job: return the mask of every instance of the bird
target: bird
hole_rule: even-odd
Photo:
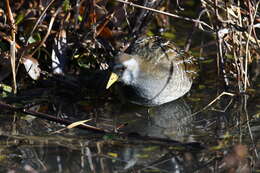
[[[183,96],[191,89],[192,83],[198,72],[197,63],[195,58],[186,52],[180,49],[174,42],[158,36],[151,36],[149,37],[142,37],[134,41],[125,52],[120,52],[115,56],[111,74],[107,83],[106,88],[110,88],[116,81],[119,81],[121,91],[126,99],[135,104],[152,107],[152,106],[156,106],[173,101]]]

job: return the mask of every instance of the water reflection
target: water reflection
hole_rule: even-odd
[[[155,137],[168,138],[180,141],[187,141],[190,133],[192,129],[192,121],[191,110],[190,108],[183,99],[180,99],[175,101],[161,105],[156,107],[148,108],[144,108],[135,109],[132,107],[131,109],[123,110],[124,111],[123,115],[117,117],[123,117],[121,116],[127,117],[131,120],[125,128],[121,129],[122,131],[130,133],[137,133],[144,136],[151,136]],[[118,121],[123,121],[118,118]]]
[[[132,134],[137,134],[142,136],[146,136],[176,140],[186,142],[191,142],[190,136],[191,136],[193,127],[192,125],[193,119],[191,115],[191,109],[182,98],[175,101],[155,107],[150,108],[127,104],[118,109],[111,114],[112,116],[116,117],[116,126],[120,126],[122,124],[128,124],[118,130],[121,132]],[[174,172],[183,172],[184,170],[191,169],[192,165],[188,165],[185,158],[180,158],[177,154],[170,152],[169,148],[147,146],[147,142],[144,146],[120,146],[119,148],[115,148],[115,153],[119,154],[121,162],[115,161],[118,170],[132,171],[137,170],[155,171]],[[186,152],[186,154],[191,156],[188,158],[193,158],[192,154]],[[100,123],[100,127],[104,127]]]
[[[28,171],[37,172],[113,172],[126,172],[136,170],[145,170],[156,171],[163,170],[166,172],[180,171],[184,169],[184,164],[177,154],[162,146],[157,146],[145,144],[143,145],[125,144],[119,141],[104,140],[97,135],[80,133],[80,136],[76,137],[79,133],[76,129],[62,134],[49,134],[50,130],[55,131],[61,127],[57,124],[47,123],[39,119],[34,119],[29,121],[21,119],[17,119],[15,123],[12,123],[13,119],[6,119],[6,116],[1,127],[1,139],[2,143],[5,147],[1,152],[2,159],[0,169],[1,172],[11,171],[16,172],[24,172]],[[191,110],[184,101],[180,100],[157,107],[151,108],[146,108],[133,105],[125,105],[118,109],[113,109],[119,106],[109,102],[104,108],[107,113],[97,118],[97,125],[108,128],[108,122],[114,122],[109,126],[113,129],[116,124],[129,123],[118,131],[122,132],[129,133],[136,133],[156,137],[176,139],[182,139],[189,134],[192,126],[190,126],[192,120],[191,116]]]
[[[253,98],[243,97],[235,98],[223,97],[209,109],[200,113],[195,116],[191,116],[191,112],[190,104],[188,104],[182,99],[157,107],[147,108],[129,104],[122,104],[116,101],[97,104],[95,107],[84,113],[90,116],[85,119],[96,117],[92,124],[113,131],[117,131],[121,133],[126,133],[170,139],[186,142],[198,141],[209,147],[203,151],[180,151],[173,145],[160,145],[150,144],[145,140],[136,144],[132,140],[112,138],[108,136],[99,135],[75,129],[63,131],[60,133],[52,133],[62,128],[61,125],[53,123],[40,119],[31,119],[29,120],[25,117],[19,118],[18,114],[14,115],[5,113],[5,116],[0,117],[1,124],[0,129],[1,144],[0,155],[0,172],[94,172],[178,172],[213,172],[216,170],[222,171],[239,170],[242,166],[238,164],[233,165],[230,161],[234,160],[238,163],[243,163],[242,167],[250,171],[248,159],[249,155],[256,162],[256,167],[260,167],[256,158],[251,156],[257,156],[259,145],[259,117],[258,111],[253,104],[257,103],[258,97]],[[209,97],[207,100],[206,94],[200,97],[205,99],[205,103],[210,103]],[[223,112],[225,107],[232,101],[228,108]],[[230,167],[223,167],[223,164],[230,165]],[[234,142],[238,143],[242,144],[233,146]]]

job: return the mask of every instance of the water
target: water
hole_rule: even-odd
[[[257,157],[259,150],[259,111],[260,101],[259,86],[253,89],[250,95],[242,95],[236,96],[224,95],[205,109],[208,104],[221,94],[221,89],[216,87],[216,81],[209,79],[207,74],[196,82],[188,95],[176,101],[155,108],[146,108],[126,103],[122,105],[120,101],[115,97],[100,101],[87,101],[79,104],[66,99],[60,100],[60,109],[68,114],[77,111],[74,115],[81,115],[82,119],[92,118],[90,123],[100,128],[125,134],[131,134],[130,137],[114,136],[110,134],[98,134],[74,128],[74,129],[59,131],[63,127],[59,124],[49,122],[45,120],[25,116],[21,117],[18,113],[15,114],[8,112],[1,116],[1,124],[0,128],[1,139],[0,172],[45,172],[195,172],[216,172],[224,169],[220,166],[224,163],[230,164],[232,160],[240,159],[241,165],[235,165],[236,169],[251,168],[252,163],[256,172],[259,167]],[[160,140],[162,139],[178,141],[177,143]],[[156,137],[142,140],[142,136]],[[188,147],[183,143],[193,143]],[[195,142],[201,143],[200,148]]]

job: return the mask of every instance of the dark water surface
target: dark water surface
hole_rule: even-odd
[[[103,129],[136,135],[149,136],[175,140],[185,143],[199,142],[204,148],[187,148],[172,143],[135,139],[118,138],[111,135],[95,134],[82,130],[76,129],[57,131],[63,128],[61,125],[28,116],[23,116],[7,113],[1,116],[0,137],[1,141],[0,154],[0,172],[126,172],[213,172],[230,171],[232,166],[237,170],[248,172],[259,170],[259,162],[257,158],[259,153],[259,139],[260,125],[259,121],[260,95],[259,84],[247,95],[234,96],[224,95],[209,106],[204,108],[221,93],[215,79],[210,78],[212,71],[205,71],[205,75],[195,82],[190,93],[181,99],[158,107],[146,108],[126,103],[122,104],[118,99],[114,98],[110,101],[104,101],[96,103],[90,101],[83,112],[76,112],[85,119],[92,118],[92,123]],[[75,106],[65,99],[61,101],[61,110],[69,110]]]

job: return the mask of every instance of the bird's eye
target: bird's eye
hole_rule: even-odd
[[[124,65],[120,64],[121,65],[115,65],[114,67],[114,71],[118,73],[123,73],[126,68]]]
[[[125,66],[121,66],[123,67],[119,68],[119,71],[122,72],[127,68]]]
[[[122,65],[122,66],[116,68],[116,72],[117,71],[121,73],[123,73],[126,68],[126,67]]]

